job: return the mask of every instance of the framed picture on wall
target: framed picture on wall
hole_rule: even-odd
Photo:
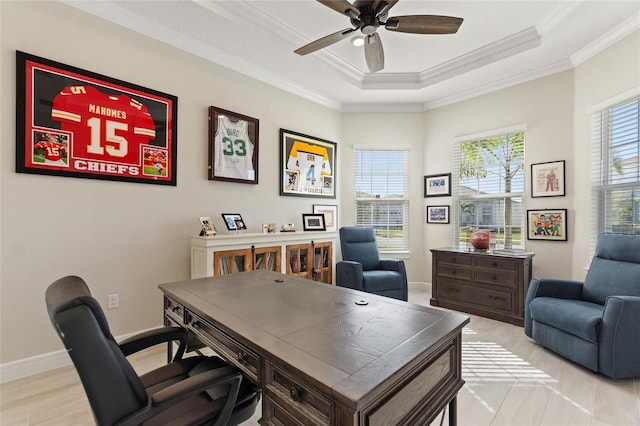
[[[532,240],[561,241],[567,241],[567,209],[543,209],[541,210],[527,210],[527,239]]]
[[[544,197],[565,196],[565,160],[559,161],[531,164],[531,197]]]
[[[313,204],[313,213],[318,214],[323,214],[324,216],[326,231],[336,231],[338,226],[337,205],[327,205]]]
[[[177,97],[127,82],[18,51],[17,55],[16,132],[16,172],[169,185],[176,185],[177,121]]]
[[[209,155],[208,174],[209,180],[217,180],[251,184],[258,184],[258,163],[259,131],[259,119],[250,117],[213,106],[209,106]]]
[[[428,197],[451,196],[451,172],[446,174],[432,175],[424,176],[424,198]]]
[[[447,224],[450,222],[449,217],[449,211],[450,205],[440,205],[438,206],[427,206],[426,209],[426,223]]]
[[[336,198],[336,189],[337,185],[336,174],[336,143],[287,130],[281,128],[280,133],[280,195],[323,198]]]

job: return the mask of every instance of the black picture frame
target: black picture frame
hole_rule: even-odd
[[[280,128],[280,196],[293,196],[335,199],[337,186],[336,171],[336,143],[326,140]],[[297,155],[303,153],[305,157]]]
[[[23,52],[16,51],[16,172],[47,175],[166,185],[177,185],[177,97],[152,89]]]
[[[426,206],[426,223],[445,224],[450,224],[450,205],[435,205],[433,206]]]
[[[527,240],[568,241],[568,234],[567,209],[532,209],[527,211]]]
[[[209,151],[208,176],[209,180],[215,180],[249,184],[258,184],[259,123],[258,119],[213,106],[209,106]]]
[[[437,174],[424,176],[424,198],[431,197],[451,196],[451,173],[446,173],[444,174]]]
[[[326,231],[325,218],[324,214],[320,213],[321,214],[302,214],[303,218],[303,231]]]
[[[565,160],[531,164],[531,198],[566,196],[565,183]]]
[[[247,230],[246,224],[239,213],[222,213],[221,215],[226,226],[229,231]]]

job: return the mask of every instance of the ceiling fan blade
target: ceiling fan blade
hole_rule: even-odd
[[[425,34],[452,34],[457,32],[463,21],[463,18],[445,16],[431,15],[410,15],[408,16],[398,16],[388,18],[385,27],[387,30],[399,32]]]
[[[364,46],[365,52],[365,58],[370,72],[374,73],[383,69],[384,67],[384,53],[380,37],[377,33],[373,33],[373,34],[366,37]]]
[[[357,19],[360,13],[359,10],[346,0],[316,0],[320,3],[340,13],[348,16],[352,18]]]
[[[356,30],[353,28],[348,28],[326,36],[312,42],[295,50],[294,52],[300,55],[305,55],[329,46],[345,38],[349,34]]]

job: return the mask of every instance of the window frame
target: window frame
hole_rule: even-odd
[[[353,145],[353,155],[354,177],[353,182],[354,212],[354,224],[357,226],[373,226],[376,231],[376,238],[378,245],[379,252],[389,254],[409,254],[409,233],[410,179],[410,166],[411,150],[410,146],[402,145],[395,145],[392,147],[387,147],[372,145]],[[402,175],[403,181],[402,187],[403,193],[401,197],[384,199],[371,193],[369,197],[361,196],[362,191],[358,190],[359,172],[359,152],[377,152],[379,151],[390,152],[390,151],[403,153],[404,157],[403,164],[404,166]],[[395,244],[391,246],[386,245],[382,238],[385,231],[380,232],[380,227],[386,226],[386,231],[388,236],[391,229],[392,224],[387,217],[386,224],[376,224],[373,220],[369,221],[363,221],[360,214],[361,210],[358,206],[365,202],[370,203],[373,205],[386,206],[387,210],[395,204],[400,204],[402,208],[401,214],[402,214],[401,224],[402,234],[399,244]],[[387,174],[387,182],[388,182],[390,174]],[[372,207],[372,213],[376,209]],[[372,181],[370,185],[375,185]]]

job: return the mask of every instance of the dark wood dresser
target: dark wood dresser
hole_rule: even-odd
[[[457,310],[522,326],[524,319],[524,302],[532,272],[532,254],[505,255],[471,251],[453,248],[431,249],[433,259],[432,268],[432,292],[431,305]]]

